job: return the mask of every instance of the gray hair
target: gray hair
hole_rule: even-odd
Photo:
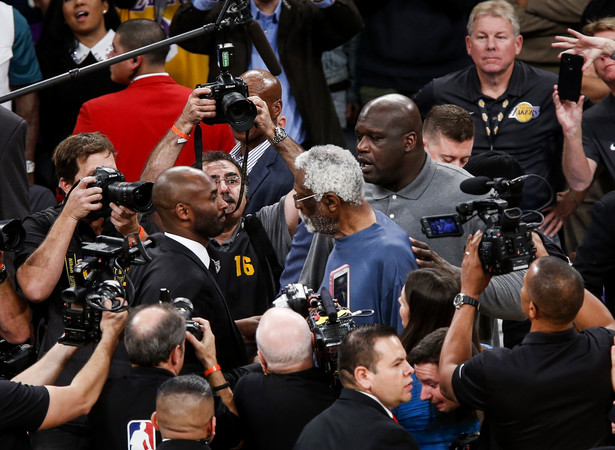
[[[345,202],[354,205],[360,205],[363,200],[363,188],[364,182],[362,172],[359,164],[350,151],[334,145],[323,145],[314,147],[296,158],[295,164],[296,168],[305,172],[305,187],[316,194],[315,199],[320,200],[327,193],[333,193]]]
[[[185,320],[170,304],[154,304],[152,305],[141,305],[131,311],[125,327],[124,340],[129,359],[134,364],[144,367],[154,367],[162,362],[167,361],[173,350],[179,345],[184,345],[186,326]],[[136,315],[147,309],[156,309],[161,311],[161,317],[146,327],[136,327],[134,323]]]
[[[472,35],[475,23],[478,18],[488,15],[495,17],[499,17],[510,21],[515,37],[520,35],[520,26],[518,18],[513,6],[505,0],[492,0],[479,3],[473,8],[468,20],[467,27],[468,35]]]
[[[256,341],[259,350],[272,373],[312,359],[312,336],[306,321],[301,315],[287,308],[271,308],[263,314],[256,332]]]

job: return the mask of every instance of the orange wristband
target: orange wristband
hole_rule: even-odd
[[[221,370],[221,368],[219,364],[207,369],[204,373],[205,378],[216,371]]]
[[[188,140],[190,136],[189,135],[184,133],[178,129],[174,124],[171,129],[178,137],[184,140],[182,143],[187,141]]]
[[[138,235],[140,239],[143,239],[143,237],[145,233],[145,231],[143,227],[141,225],[139,231]]]

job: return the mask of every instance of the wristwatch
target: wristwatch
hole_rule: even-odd
[[[0,268],[0,284],[4,283],[8,276],[8,273],[5,265],[2,265]]]
[[[454,305],[456,309],[460,309],[463,304],[467,304],[473,306],[478,310],[479,310],[480,306],[480,302],[476,299],[461,293],[458,293],[454,298],[453,305]]]
[[[35,172],[35,164],[34,162],[30,160],[26,160],[26,168],[27,174],[31,174]]]
[[[269,141],[272,145],[276,145],[287,137],[287,133],[283,127],[277,126],[279,127],[275,127],[275,134],[273,138],[269,139]]]

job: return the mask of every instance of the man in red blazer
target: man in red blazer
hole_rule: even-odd
[[[83,104],[78,117],[74,133],[99,131],[107,135],[116,149],[116,161],[118,169],[125,175],[127,181],[138,181],[146,161],[151,151],[181,113],[192,90],[177,84],[164,70],[165,60],[169,49],[165,47],[111,66],[111,77],[114,82],[129,85],[125,90],[93,99]],[[135,19],[124,22],[118,29],[114,38],[110,56],[114,56],[165,39],[164,31],[155,21],[144,19]],[[229,151],[235,143],[229,125],[224,125],[203,126],[203,149]],[[177,129],[178,140],[188,139],[175,165],[191,165],[194,161],[194,138]]]

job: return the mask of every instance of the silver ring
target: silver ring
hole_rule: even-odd
[[[470,255],[470,252],[467,252],[466,250],[465,255]]]

